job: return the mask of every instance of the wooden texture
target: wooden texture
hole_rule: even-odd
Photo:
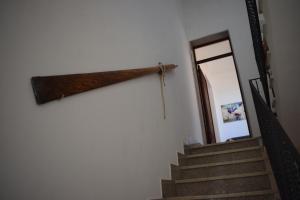
[[[100,72],[80,74],[61,75],[51,76],[42,76],[32,77],[31,80],[32,85],[37,104],[43,104],[53,100],[55,100],[94,89],[99,88],[113,84],[136,78],[147,75],[155,73],[160,73],[161,71],[160,66],[158,66],[143,68],[114,71]],[[167,64],[169,65],[164,65],[165,71],[173,70],[177,66],[173,64]]]
[[[204,118],[205,127],[207,144],[216,143],[216,139],[215,134],[213,119],[211,108],[210,100],[209,95],[207,83],[206,79],[199,65],[198,70],[198,77],[200,97],[202,98],[202,108],[204,112],[203,113],[205,117]]]

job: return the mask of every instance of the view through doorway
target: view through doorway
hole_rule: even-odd
[[[224,33],[205,38],[192,42],[196,68],[199,90],[200,101],[202,106],[203,119],[205,127],[206,139],[207,143],[215,143],[249,137],[250,135],[243,97],[240,85],[235,61],[228,32],[224,32]]]

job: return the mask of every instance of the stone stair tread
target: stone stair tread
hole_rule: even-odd
[[[258,196],[269,195],[275,193],[271,190],[261,190],[259,191],[244,192],[238,193],[229,193],[225,194],[207,195],[191,196],[187,196],[173,197],[163,198],[163,200],[204,200],[215,199],[230,198],[247,197]]]
[[[266,166],[266,158],[264,153],[264,147],[259,139],[261,137],[256,137],[218,144],[204,145],[206,146],[193,145],[185,146],[184,154],[178,152],[178,165],[171,164],[171,170],[172,180],[162,180],[162,196],[161,200],[223,200],[272,200],[276,198],[277,193],[270,181],[271,173]]]
[[[195,165],[184,166],[180,166],[179,169],[184,170],[186,170],[200,168],[212,167],[216,166],[229,165],[245,163],[261,161],[265,160],[264,159],[263,157],[256,157],[258,158],[244,159],[243,159],[231,161],[218,162],[205,164]]]
[[[221,146],[231,144],[244,142],[253,140],[257,140],[257,139],[261,138],[260,135],[259,137],[255,137],[244,139],[237,140],[226,142],[217,143],[209,144],[201,145],[203,144],[198,144],[186,145],[185,148],[188,149],[196,149],[207,148],[215,146]]]
[[[265,172],[260,172],[248,173],[240,174],[228,175],[212,177],[202,178],[195,178],[189,179],[175,180],[175,184],[183,184],[188,183],[203,182],[219,180],[234,179],[241,178],[252,177],[259,176],[268,175],[268,172],[264,171]]]
[[[263,147],[261,146],[253,146],[255,147],[250,147],[234,149],[221,151],[213,152],[204,153],[196,154],[186,155],[182,155],[181,158],[193,158],[209,156],[224,154],[239,152],[246,151],[261,149]]]

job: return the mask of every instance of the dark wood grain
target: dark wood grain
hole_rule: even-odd
[[[63,75],[47,76],[37,76],[31,78],[31,82],[36,100],[37,104],[42,104],[76,94],[117,83],[128,80],[155,73],[160,73],[161,71],[160,66],[157,66],[144,68],[113,71],[101,72],[78,74]],[[173,64],[164,65],[166,71],[173,69],[178,66]]]

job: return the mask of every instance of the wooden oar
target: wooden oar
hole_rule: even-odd
[[[94,89],[99,88],[121,82],[132,79],[151,74],[161,72],[161,66],[154,66],[152,67],[123,70],[90,73],[76,74],[65,75],[45,76],[37,76],[31,78],[31,82],[36,100],[37,104],[43,104],[53,100],[55,100]],[[177,67],[176,65],[172,64],[163,65],[165,71],[169,71]]]

